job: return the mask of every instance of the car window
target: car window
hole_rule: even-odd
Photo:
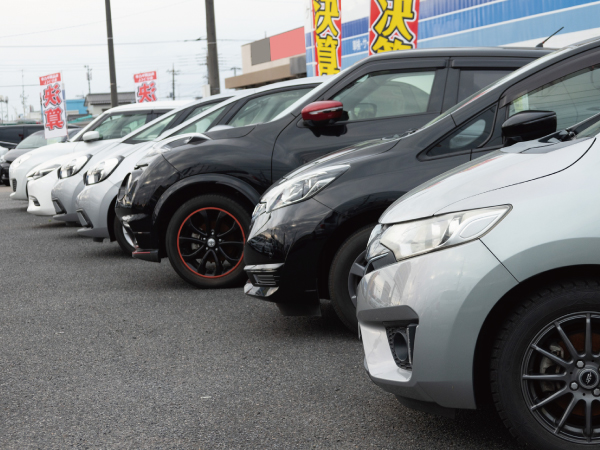
[[[32,149],[39,148],[44,146],[66,141],[67,136],[55,137],[46,139],[44,136],[45,132],[43,131],[38,131],[30,135],[22,141],[17,145],[16,149]],[[69,132],[72,134],[74,129],[69,129]]]
[[[249,100],[234,116],[227,124],[233,127],[239,127],[254,124],[267,122],[291,105],[307,93],[313,89],[310,86],[305,88],[273,93]]]
[[[201,118],[172,134],[173,136],[188,133],[203,133],[212,127],[223,111],[227,106],[224,106]]]
[[[458,96],[457,100],[459,103],[474,93],[489,85],[512,72],[512,70],[480,70],[461,70],[460,74],[458,90]]]
[[[8,142],[17,144],[23,140],[24,136],[24,131],[22,127],[10,127],[4,128],[0,127],[0,141]]]
[[[511,102],[509,106],[509,116],[527,110],[554,111],[557,115],[557,129],[565,129],[592,116],[600,111],[600,65],[586,68],[555,80],[520,96]]]
[[[337,94],[332,99],[342,102],[349,116],[349,121],[374,119],[378,118],[426,113],[432,88],[435,78],[435,71],[404,72],[390,71],[383,71],[368,74],[357,80]]]
[[[206,104],[200,105],[195,108],[186,116],[184,120],[188,120],[201,113],[216,105],[216,103],[212,103],[210,104]]]
[[[428,156],[441,156],[453,153],[471,150],[477,148],[486,142],[493,127],[496,107],[494,106],[475,117],[456,130],[449,136],[443,139],[431,148],[428,152]]]
[[[97,131],[100,135],[102,139],[117,139],[125,136],[146,123],[152,120],[152,112],[141,112],[139,113],[117,113],[109,115],[101,122],[94,127],[89,129],[88,131]]]
[[[168,128],[176,118],[177,114],[171,114],[159,120],[155,124],[150,126],[144,130],[133,136],[129,138],[126,142],[132,144],[150,141],[156,138]]]

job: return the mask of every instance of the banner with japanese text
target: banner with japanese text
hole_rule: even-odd
[[[44,126],[45,138],[50,138],[67,136],[67,121],[66,102],[64,94],[64,87],[61,72],[40,77],[42,117]]]
[[[418,26],[419,7],[420,0],[371,0],[369,27],[369,55],[397,50],[407,50],[417,48]]]
[[[341,71],[342,47],[342,13],[341,0],[312,0],[313,33],[316,68],[316,75],[333,75]]]
[[[158,72],[154,71],[135,74],[134,77],[134,81],[136,85],[136,103],[151,102],[157,101],[158,94],[157,93],[157,73]]]

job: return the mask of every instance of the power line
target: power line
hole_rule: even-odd
[[[60,44],[38,45],[0,45],[0,48],[46,48],[69,47],[85,47],[106,46],[106,43],[91,44]],[[112,45],[150,45],[161,44],[182,43],[202,41],[206,41],[206,38],[196,38],[198,39],[180,40],[156,41],[139,42],[117,43],[116,42]],[[249,42],[255,39],[217,39],[217,41],[244,42]]]

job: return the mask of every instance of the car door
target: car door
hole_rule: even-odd
[[[276,180],[294,168],[320,156],[365,140],[400,134],[408,130],[420,127],[441,113],[443,95],[446,79],[448,58],[432,58],[392,60],[376,61],[363,67],[334,85],[317,100],[337,100],[342,102],[348,118],[326,126],[309,126],[299,117],[288,125],[277,138],[273,152],[272,179]]]

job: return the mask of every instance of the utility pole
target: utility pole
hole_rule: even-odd
[[[92,70],[88,65],[84,65],[84,69],[85,67],[87,72],[86,74],[88,83],[88,93],[91,94],[91,85],[92,73],[91,75]]]
[[[180,74],[180,71],[174,69],[174,64],[173,62],[172,70],[167,70],[167,73],[171,73],[172,75],[172,100],[175,100],[175,76]]]
[[[26,105],[28,97],[28,96],[25,95],[24,88],[24,74],[22,69],[22,93],[20,97],[21,97],[23,112],[23,117],[25,117],[26,113]]]
[[[241,70],[242,69],[237,67],[233,67],[229,70],[233,70],[234,72],[234,77],[237,76],[237,70]]]
[[[118,106],[117,86],[116,77],[114,54],[113,39],[112,24],[111,15],[110,0],[105,0],[106,13],[107,31],[107,37],[108,49],[109,61],[110,81],[111,107],[115,107]]]
[[[218,61],[216,31],[214,11],[214,0],[205,0],[207,28],[207,47],[208,53],[207,57],[208,75],[211,95],[220,94],[220,85]]]

